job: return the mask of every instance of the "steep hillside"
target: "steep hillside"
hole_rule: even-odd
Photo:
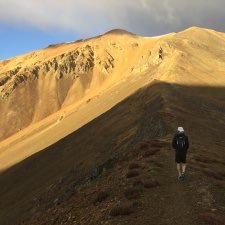
[[[59,140],[105,112],[137,90],[155,79],[163,81],[187,85],[224,86],[225,80],[224,72],[225,68],[225,35],[215,31],[193,27],[179,33],[174,33],[160,37],[154,38],[141,37],[122,30],[114,30],[96,38],[64,44],[54,45],[42,50],[0,62],[1,84],[0,116],[5,119],[0,121],[0,126],[3,132],[0,133],[2,142],[0,144],[2,150],[0,157],[2,163],[0,167],[4,169],[43,149]]]
[[[0,115],[6,118],[0,122],[0,126],[5,130],[0,135],[1,140],[32,124],[45,118],[53,113],[70,105],[85,101],[99,94],[100,91],[112,86],[123,79],[128,75],[130,75],[131,69],[141,57],[142,51],[147,46],[151,50],[157,41],[151,40],[146,42],[137,36],[127,33],[118,35],[115,31],[92,39],[65,44],[54,45],[42,50],[0,62]],[[132,60],[129,56],[132,51]],[[13,126],[7,126],[10,122]]]
[[[224,88],[218,87],[206,87],[177,85],[155,81],[150,85],[143,88],[107,112],[67,137],[0,174],[0,193],[1,199],[0,224],[6,224],[28,224],[94,224],[98,223],[113,224],[147,224],[152,221],[157,224],[173,224],[181,220],[183,225],[190,224],[205,224],[210,220],[220,221],[225,211],[224,204],[224,160],[225,156],[224,147],[225,136],[223,130],[225,124],[224,115],[225,111]],[[188,181],[182,184],[177,183],[173,154],[170,147],[170,141],[178,125],[183,125],[189,137],[191,145],[188,157],[189,166],[188,171]],[[115,216],[123,212],[130,215],[120,216]],[[180,214],[173,213],[179,209]]]
[[[0,128],[0,224],[96,224],[100,221],[104,224],[148,224],[150,220],[155,224],[175,224],[182,218],[186,218],[181,225],[192,224],[223,224],[224,204],[224,160],[225,138],[224,134],[225,116],[225,34],[211,30],[193,27],[184,31],[154,38],[141,37],[122,30],[115,30],[94,38],[50,46],[41,50],[0,62]],[[174,167],[173,153],[169,151],[171,139],[176,127],[182,125],[190,136],[191,146],[189,160],[190,176],[179,194]],[[130,217],[114,217],[121,209],[113,209],[124,202]],[[92,204],[94,199],[103,188],[106,192],[107,198],[101,203]],[[136,172],[137,181],[127,175],[133,162],[139,165]],[[138,183],[138,190],[134,199],[129,197],[133,189],[127,193],[127,187],[132,188]],[[155,190],[146,188],[146,178],[148,187],[157,186]],[[174,214],[180,208],[181,214]],[[176,196],[179,201],[174,203]]]

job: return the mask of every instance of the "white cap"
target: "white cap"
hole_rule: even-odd
[[[181,133],[184,132],[184,131],[183,127],[178,127],[177,131]]]

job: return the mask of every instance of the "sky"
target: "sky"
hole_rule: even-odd
[[[225,0],[64,0],[60,1],[54,0],[0,0],[0,60],[2,60],[42,48],[46,47],[50,44],[73,41],[79,39],[83,39],[102,34],[112,29],[119,28],[144,36],[155,36],[173,32],[177,32],[192,26],[196,26],[214,29],[220,31],[225,32]]]

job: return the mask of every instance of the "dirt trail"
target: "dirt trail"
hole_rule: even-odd
[[[201,213],[208,212],[213,212],[216,207],[214,198],[210,189],[210,185],[206,177],[202,175],[199,171],[188,165],[187,172],[187,177],[185,181],[178,181],[176,167],[174,160],[174,150],[171,149],[169,141],[156,140],[152,143],[160,143],[161,147],[155,147],[151,146],[152,141],[147,141],[148,145],[143,149],[137,147],[134,151],[129,152],[117,161],[113,168],[108,169],[93,181],[77,189],[75,195],[63,203],[47,210],[45,213],[44,208],[37,210],[38,214],[32,216],[22,225],[36,225],[40,224],[39,217],[39,213],[43,214],[44,219],[41,224],[53,224],[57,225],[62,224],[68,225],[73,224],[81,225],[102,224],[114,225],[123,224],[135,225],[138,224],[147,225],[151,224],[158,225],[194,225],[219,224],[217,223],[205,223],[200,217]],[[122,205],[127,202],[131,206],[132,210],[131,214],[119,216],[111,216],[112,209],[117,205],[122,203]],[[159,185],[146,187],[146,183],[152,180],[158,181]],[[126,176],[129,172],[132,174],[134,170],[139,171],[137,176]],[[189,162],[193,151],[191,148],[188,157]],[[101,193],[107,193],[108,198],[104,199]],[[136,164],[137,169],[130,168]],[[44,200],[52,203],[52,199]],[[96,196],[100,201],[95,202]],[[128,189],[131,194],[126,194]],[[139,182],[138,186],[133,184]],[[146,153],[151,153],[150,156]]]
[[[128,224],[132,225],[136,224],[179,225],[203,225],[198,218],[200,211],[196,203],[203,201],[196,190],[202,188],[203,182],[199,177],[198,173],[194,171],[189,167],[187,172],[188,176],[187,180],[181,182],[177,180],[177,174],[174,161],[174,152],[170,147],[170,143],[167,141],[155,140],[163,145],[159,149],[148,144],[146,148],[142,149],[137,148],[133,151],[129,152],[114,165],[113,168],[106,171],[95,180],[76,191],[77,193],[70,199],[61,205],[49,209],[45,217],[47,221],[41,221],[44,223],[53,224],[51,221],[58,221],[54,224],[80,224],[78,225],[90,224],[95,224],[100,221],[103,224]],[[133,213],[129,215],[116,217],[110,216],[110,211],[120,202],[128,202],[132,204],[136,201],[137,205],[133,209]],[[127,190],[133,191],[135,180],[143,183],[147,180],[156,180],[161,185],[149,188],[139,186],[142,195],[132,193],[130,197],[125,194]],[[93,200],[99,192],[110,189],[109,198],[104,201],[93,206]],[[139,176],[127,177],[127,173],[134,171],[130,167],[135,161],[138,166]],[[31,220],[21,224],[39,224],[38,219],[38,213]],[[49,198],[44,200],[52,202]],[[44,213],[43,209],[37,211]],[[75,221],[71,221],[71,218],[75,218]],[[148,156],[149,151],[152,155]],[[70,211],[71,215],[66,212]]]
[[[208,186],[198,171],[194,171],[189,165],[187,169],[187,179],[184,181],[178,181],[177,176],[176,165],[174,161],[174,151],[170,147],[170,141],[162,142],[166,145],[160,148],[160,151],[153,156],[140,158],[133,157],[126,163],[130,164],[135,160],[138,164],[143,165],[145,169],[141,170],[140,175],[136,178],[130,178],[127,186],[131,185],[135,179],[142,181],[146,179],[153,179],[159,181],[159,186],[148,188],[144,188],[141,197],[135,200],[138,201],[138,205],[133,214],[123,218],[119,218],[120,224],[138,224],[177,225],[206,225],[200,220],[199,216],[207,207],[207,211],[212,203],[212,198],[209,193]],[[119,224],[118,221],[109,219],[106,224]],[[150,147],[149,149],[143,150],[144,154],[149,151],[154,151],[154,148]],[[123,202],[122,198],[119,199]],[[203,194],[203,189],[205,190]]]
[[[148,211],[149,217],[149,221],[155,221],[155,224],[161,225],[182,225],[190,225],[201,224],[198,218],[199,211],[196,208],[196,203],[200,200],[198,194],[195,190],[200,186],[196,186],[200,181],[199,175],[195,172],[189,166],[187,169],[187,179],[184,181],[177,181],[177,175],[176,166],[174,160],[174,151],[171,149],[163,149],[161,155],[158,160],[162,159],[161,163],[163,166],[159,175],[158,180],[160,181],[161,185],[154,190],[154,189],[147,193],[146,200],[146,211]]]

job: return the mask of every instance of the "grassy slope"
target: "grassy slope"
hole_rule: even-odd
[[[60,224],[63,220],[63,224],[72,224],[67,214],[67,210],[82,224],[95,224],[100,218],[112,224],[118,224],[119,220],[124,221],[123,217],[115,218],[109,216],[111,209],[120,201],[120,197],[127,185],[132,187],[132,182],[127,180],[126,171],[129,164],[135,161],[144,166],[144,172],[140,173],[140,179],[154,178],[159,180],[162,185],[160,194],[162,201],[157,202],[148,190],[143,192],[143,198],[136,197],[142,206],[133,209],[134,213],[124,219],[131,223],[135,215],[139,215],[135,221],[141,223],[142,219],[147,223],[151,218],[161,223],[161,218],[156,219],[154,209],[149,206],[151,199],[158,208],[160,216],[160,210],[166,211],[168,216],[175,216],[172,211],[168,211],[170,205],[164,204],[163,199],[170,199],[172,205],[173,198],[166,192],[169,188],[171,193],[176,193],[179,188],[176,183],[176,173],[173,169],[173,162],[172,153],[168,152],[170,140],[176,127],[182,124],[190,137],[191,145],[189,161],[191,164],[189,188],[185,187],[185,195],[181,194],[179,198],[194,195],[192,200],[185,197],[189,209],[195,210],[194,204],[195,198],[199,200],[200,204],[197,211],[188,215],[191,217],[185,220],[184,224],[191,222],[198,224],[198,215],[215,207],[221,215],[224,211],[223,192],[224,184],[222,170],[224,166],[223,160],[225,156],[224,149],[224,132],[216,132],[223,129],[225,122],[222,116],[225,110],[225,103],[223,99],[225,92],[224,88],[176,86],[169,84],[156,82],[151,86],[142,89],[106,113],[82,128],[42,152],[38,153],[0,175],[1,195],[1,224],[16,224],[16,218],[26,217],[30,219],[24,224],[41,224],[38,213],[48,212],[43,218],[43,224]],[[106,170],[105,175],[83,186],[79,186],[80,179],[88,176],[95,167],[105,162],[110,158],[114,159],[111,167]],[[161,149],[158,153],[153,153],[154,157],[147,154],[145,147],[139,149],[139,143],[147,140],[151,140],[160,137],[163,142]],[[92,192],[98,193],[101,187],[116,189],[110,193],[110,198],[103,204],[99,204],[97,208],[91,202],[95,196]],[[176,208],[181,207],[184,214],[186,205],[174,203]],[[150,172],[152,166],[159,167],[155,175]],[[152,147],[150,142],[150,150],[160,149],[157,145]],[[196,185],[203,193],[195,192]],[[96,217],[90,222],[90,215],[96,215]],[[89,196],[86,201],[81,197]],[[145,216],[147,212],[151,212],[148,217]],[[149,203],[145,202],[148,195]],[[140,159],[139,154],[144,154]],[[215,117],[221,119],[215,121]],[[120,189],[118,184],[122,185]]]

